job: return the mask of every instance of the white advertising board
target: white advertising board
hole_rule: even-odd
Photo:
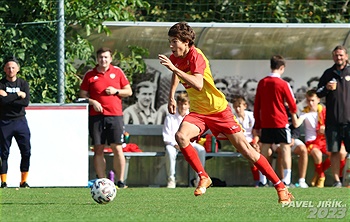
[[[27,182],[32,187],[76,187],[87,186],[88,182],[89,163],[88,162],[88,106],[85,104],[44,104],[31,104],[26,110],[26,115],[31,133],[31,156],[29,174]],[[20,166],[20,153],[15,139],[13,139],[8,162],[8,168],[7,183],[9,187],[18,187],[21,179]]]

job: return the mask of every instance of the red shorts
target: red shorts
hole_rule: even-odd
[[[327,149],[325,137],[323,135],[321,136],[317,136],[315,140],[311,141],[307,141],[305,144],[307,148],[308,152],[309,154],[313,148],[314,150],[315,148],[320,150],[323,154],[325,154],[327,153]]]
[[[200,134],[198,137],[209,129],[210,129],[213,135],[218,139],[224,140],[228,138],[223,134],[233,134],[241,131],[242,130],[241,125],[237,122],[235,117],[232,112],[230,107],[229,106],[223,111],[215,114],[205,115],[192,112],[185,116],[184,121],[191,123],[197,126],[200,130]]]

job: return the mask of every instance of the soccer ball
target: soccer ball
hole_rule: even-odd
[[[97,179],[93,184],[91,188],[91,193],[93,200],[100,204],[106,204],[112,201],[116,196],[117,191],[114,183],[110,180],[106,178],[99,178],[101,179]]]

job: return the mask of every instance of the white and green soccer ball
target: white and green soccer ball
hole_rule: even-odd
[[[113,201],[116,196],[117,190],[115,184],[110,180],[106,178],[98,178],[93,184],[91,188],[91,193],[93,200],[100,204],[106,204],[112,201]]]

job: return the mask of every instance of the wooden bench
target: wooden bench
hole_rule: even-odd
[[[125,125],[125,131],[129,133],[131,137],[134,136],[162,136],[162,125]],[[124,180],[126,180],[128,176],[129,166],[131,157],[160,157],[165,156],[165,151],[160,151],[150,152],[147,151],[143,152],[124,152],[124,155],[126,159],[126,163],[124,176]],[[220,152],[210,153],[206,153],[206,157],[231,157],[233,158],[242,157],[241,153],[235,152],[224,152],[218,151]],[[112,153],[105,153],[106,156],[114,156],[114,154]],[[89,156],[93,156],[94,152],[93,151],[89,151]],[[137,144],[140,148],[142,151],[142,144]],[[181,152],[177,155],[182,156]]]

